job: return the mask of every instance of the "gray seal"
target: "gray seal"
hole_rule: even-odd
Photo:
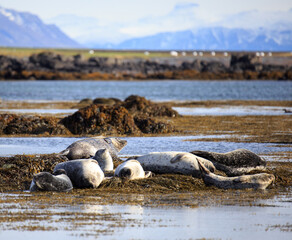
[[[212,162],[216,168],[216,169],[220,170],[224,172],[229,176],[236,176],[245,174],[249,173],[254,170],[262,171],[266,169],[266,161],[256,154],[246,149],[239,149],[225,153],[221,153],[204,151],[192,151],[191,153],[199,157],[204,158]]]
[[[68,176],[72,182],[73,186],[77,188],[97,188],[100,184],[104,178],[104,174],[99,165],[97,161],[92,159],[77,159],[79,160],[75,160],[59,163],[55,166],[54,171],[54,172],[60,169],[64,169],[67,173]]]
[[[108,149],[101,149],[99,150],[98,150],[93,158],[93,159],[97,160],[102,171],[106,172],[113,171],[114,167],[113,160]]]
[[[200,178],[201,174],[196,157],[192,154],[187,152],[153,152],[143,156],[135,157],[136,160],[140,162],[142,166],[145,171],[150,171],[154,173],[161,173],[159,174],[168,173],[177,173],[187,175],[191,175],[194,177]],[[205,166],[212,171],[216,170],[213,163],[205,159],[201,158],[202,161]]]
[[[95,156],[97,150],[102,149],[108,149],[110,153],[113,158],[117,158],[118,153],[122,148],[126,146],[127,142],[126,140],[123,140],[119,138],[110,138],[98,137],[95,137],[91,138],[87,138],[79,140],[75,142],[70,145],[64,150],[59,153],[59,155],[61,155],[66,156],[69,160],[80,159],[87,159],[92,157]]]
[[[198,158],[198,163],[201,171],[203,180],[206,185],[211,185],[224,189],[249,189],[247,188],[256,189],[264,189],[268,187],[269,185],[275,181],[275,176],[271,174],[263,173],[249,175],[245,175],[233,177],[228,177],[220,176],[210,172],[201,162]]]
[[[70,191],[74,188],[70,179],[66,174],[66,172],[64,169],[60,169],[52,174],[48,172],[41,172],[35,175],[34,176],[32,181],[30,187],[29,191],[33,192],[34,191],[47,191],[66,192]]]
[[[121,164],[115,169],[114,176],[124,178],[126,178],[130,180],[147,178],[151,176],[151,172],[149,171],[147,171],[145,172],[141,165],[139,161],[132,159],[126,161]]]

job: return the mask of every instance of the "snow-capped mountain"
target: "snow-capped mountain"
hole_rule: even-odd
[[[207,28],[207,27],[191,31],[191,30],[175,32],[161,33],[151,36],[131,39],[123,42],[113,47],[120,49],[138,49],[161,50],[168,50],[172,49],[183,50],[220,50],[239,51],[237,50],[246,51],[292,51],[292,30],[278,30],[256,29],[232,29],[221,27],[213,27]]]
[[[45,24],[35,15],[29,13],[23,12],[17,12],[17,11],[0,7],[0,46],[27,47],[56,47],[63,48],[80,47],[80,45],[75,41],[71,39],[65,34],[55,25],[50,24]]]

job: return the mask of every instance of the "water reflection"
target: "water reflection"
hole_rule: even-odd
[[[192,208],[184,207],[146,207],[142,205],[101,205],[93,198],[91,204],[74,203],[69,205],[56,203],[48,205],[44,202],[37,199],[37,195],[23,194],[1,194],[0,213],[3,218],[0,228],[0,239],[7,239],[11,237],[19,238],[20,234],[32,240],[41,238],[45,240],[53,238],[64,239],[71,238],[94,239],[98,238],[107,239],[199,239],[203,238],[212,239],[277,239],[290,239],[292,214],[291,203],[291,192],[268,200],[260,200],[266,206],[216,206]],[[11,215],[7,215],[13,207],[13,216],[21,215],[26,216],[33,214],[37,217],[41,217],[38,221],[21,218],[9,221]],[[13,196],[24,200],[20,206],[10,206],[2,202],[12,200]],[[169,195],[162,198],[180,199],[180,195]],[[129,195],[129,202],[131,197],[143,199],[142,195]],[[56,194],[52,198],[61,197]],[[35,226],[36,230],[30,228]]]

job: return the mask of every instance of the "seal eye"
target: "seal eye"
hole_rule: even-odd
[[[66,171],[64,170],[66,169],[59,169],[55,171],[54,171],[53,175],[58,176],[56,175],[66,174],[67,175]]]

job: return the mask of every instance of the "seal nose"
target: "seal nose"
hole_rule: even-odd
[[[132,173],[131,169],[127,168],[122,168],[124,169],[121,169],[120,173],[120,177],[123,178],[130,178],[130,177]]]

